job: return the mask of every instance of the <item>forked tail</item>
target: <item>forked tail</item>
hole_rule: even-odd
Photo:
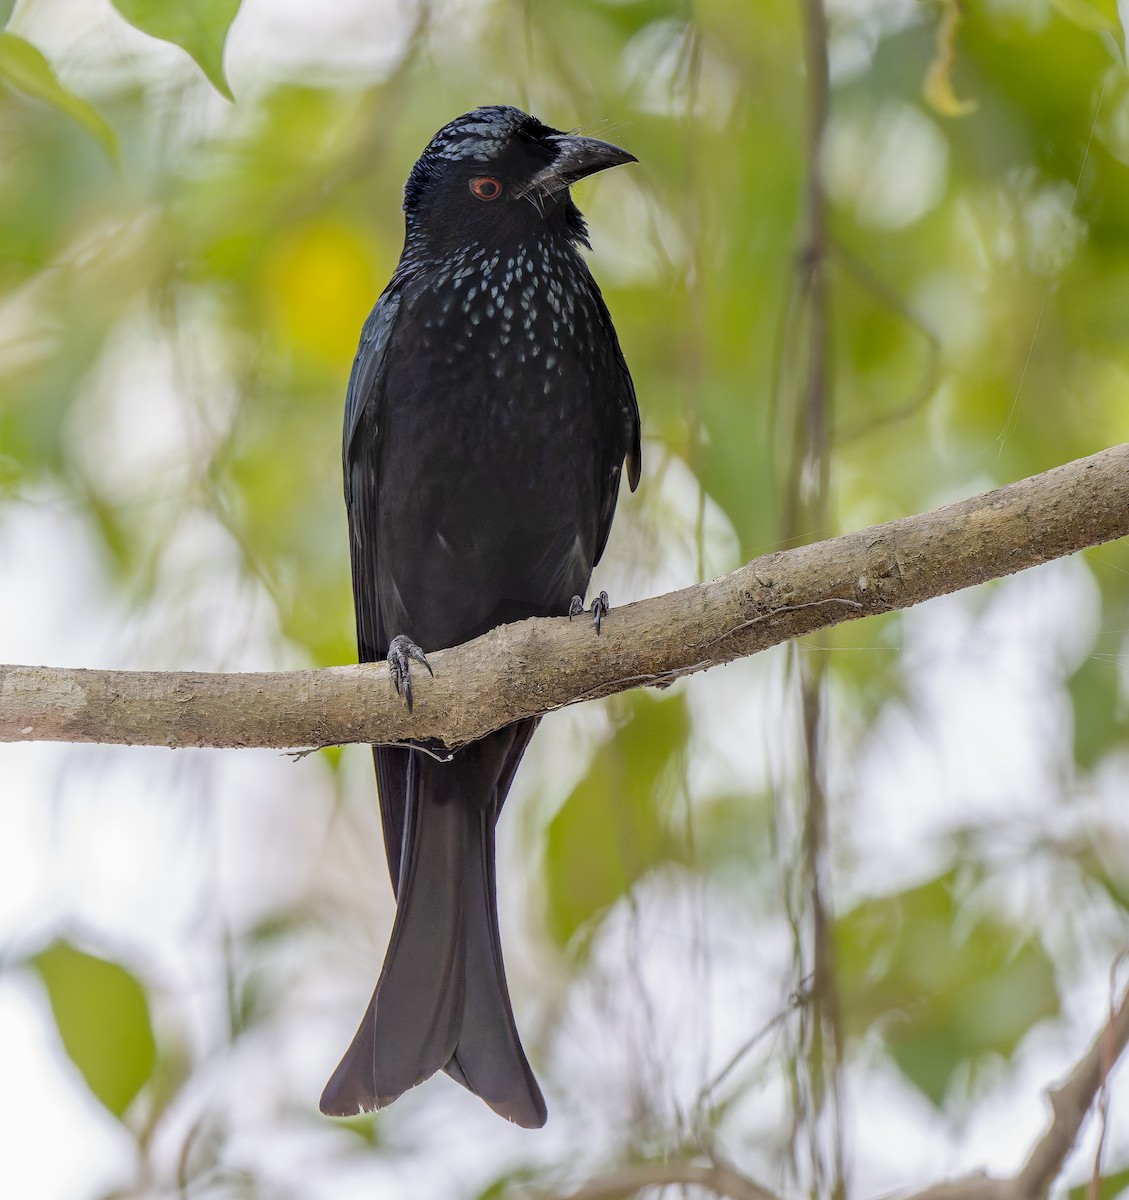
[[[494,796],[498,772],[488,770],[494,747],[479,743],[444,764],[413,752],[407,775],[407,797],[396,916],[380,979],[355,1037],[322,1094],[321,1111],[339,1117],[382,1107],[442,1068],[496,1111],[521,1126],[540,1127],[547,1117],[544,1101],[520,1043],[507,990],[498,929],[494,865]]]

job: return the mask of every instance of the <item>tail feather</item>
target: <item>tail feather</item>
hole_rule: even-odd
[[[432,788],[416,778],[418,756],[413,755],[410,773],[396,915],[385,962],[372,999],[351,1044],[323,1092],[320,1108],[329,1115],[347,1115],[382,1107],[444,1066],[454,1051],[462,1021],[466,947],[463,916],[464,890],[461,880],[471,841],[477,841],[475,814],[456,796],[437,801]]]
[[[547,1116],[546,1104],[523,1050],[512,1011],[502,958],[496,898],[494,821],[492,813],[481,812],[478,836],[468,848],[475,861],[468,861],[464,879],[465,886],[463,918],[467,941],[463,1012],[457,1047],[445,1069],[450,1076],[481,1098],[498,1114],[525,1128],[543,1127]]]
[[[397,911],[386,959],[375,991],[353,1041],[323,1092],[320,1109],[328,1115],[347,1115],[384,1106],[441,1068],[506,1118],[528,1128],[540,1127],[546,1120],[545,1103],[521,1046],[506,985],[498,927],[494,859],[494,824],[498,807],[498,780],[512,778],[511,756],[520,756],[530,733],[519,727],[501,731],[465,749],[444,765],[413,751],[405,776],[404,828],[398,870]]]

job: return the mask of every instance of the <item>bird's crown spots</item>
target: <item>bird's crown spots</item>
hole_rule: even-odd
[[[539,148],[551,156],[552,144],[549,140],[559,132],[513,106],[497,105],[477,108],[451,121],[436,133],[413,168],[405,189],[404,210],[410,213],[431,181],[442,172],[444,162],[477,162],[488,164],[499,159],[516,143]]]
[[[465,159],[488,160],[498,154],[515,138],[531,142],[540,142],[556,132],[535,118],[512,106],[486,106],[460,116],[438,131],[425,151],[425,155],[457,160]]]

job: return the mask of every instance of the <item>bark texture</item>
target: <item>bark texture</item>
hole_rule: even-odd
[[[611,610],[598,640],[589,619],[533,619],[500,628],[476,640],[429,656],[436,678],[414,668],[415,711],[410,715],[392,689],[383,664],[273,673],[136,672],[0,665],[0,741],[45,740],[141,745],[300,748],[355,742],[388,744],[411,740],[438,750],[456,748],[516,720],[631,688],[664,684],[840,622],[907,607],[1129,534],[1129,444],[1124,444],[960,503],[758,559],[721,578]]]

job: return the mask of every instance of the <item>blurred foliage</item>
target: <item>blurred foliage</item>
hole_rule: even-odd
[[[1115,1200],[1124,1194],[1129,1187],[1129,1169],[1101,1175],[1097,1188],[1093,1190],[1091,1182],[1070,1189],[1067,1194],[1070,1200]]]
[[[137,979],[119,964],[85,952],[62,940],[53,942],[30,960],[45,985],[61,1040],[68,1055],[95,1096],[114,1115],[121,1118],[153,1074],[156,1059],[156,1047],[146,992]]]
[[[844,915],[836,926],[839,979],[848,1032],[861,1034],[876,1025],[900,1070],[936,1104],[941,1105],[956,1069],[991,1053],[1008,1058],[1033,1023],[1058,1014],[1059,1002],[1053,965],[1045,949],[1030,935],[1010,927],[990,913],[972,914],[956,902],[956,878],[948,873],[903,893],[868,900]]]
[[[671,830],[670,784],[678,781],[671,768],[684,751],[690,725],[683,696],[657,699],[635,694],[621,703],[627,714],[611,739],[596,751],[588,770],[548,825],[545,842],[545,874],[551,931],[563,946],[587,923],[603,914],[649,871],[665,863],[685,860],[685,845]]]
[[[1115,39],[1124,55],[1124,33],[1118,8],[1117,0],[1053,0],[1054,5],[1067,19],[1084,28],[1109,34]]]
[[[99,140],[111,156],[116,159],[118,148],[115,132],[92,105],[63,86],[59,81],[46,57],[35,47],[16,35],[5,32],[0,34],[0,79],[29,96],[46,102],[75,119]]]
[[[1077,764],[1083,769],[1092,769],[1113,746],[1129,744],[1129,714],[1122,694],[1117,662],[1095,657],[1085,660],[1067,683],[1074,712],[1074,753]]]
[[[169,603],[180,531],[207,527],[273,605],[286,661],[348,663],[355,654],[338,452],[340,412],[358,329],[399,255],[403,178],[435,128],[478,102],[517,102],[548,121],[621,141],[641,164],[576,189],[593,228],[594,263],[635,377],[646,431],[644,488],[621,508],[617,569],[630,579],[661,577],[671,547],[709,508],[743,560],[779,545],[807,316],[794,279],[806,175],[801,6],[792,0],[736,5],[720,0],[577,0],[568,4],[403,2],[371,36],[389,54],[379,67],[258,69],[254,48],[225,54],[237,0],[114,0],[112,36],[39,43],[29,4],[0,4],[0,192],[0,505],[60,502],[83,519],[109,578],[133,604]],[[831,377],[835,380],[832,528],[802,530],[810,539],[907,514],[1124,441],[1129,416],[1129,87],[1114,0],[977,0],[903,4],[856,0],[830,5],[832,94],[821,164],[830,202]],[[717,732],[682,691],[622,698],[606,708],[610,731],[538,835],[549,951],[570,950],[579,974],[632,888],[670,885],[694,873],[730,901],[754,876],[776,886],[770,780],[689,782],[701,746],[749,742],[748,726]],[[1010,1059],[1034,1024],[1059,1013],[1061,980],[1037,911],[1022,928],[960,890],[952,860],[892,895],[882,871],[852,880],[852,907],[836,924],[845,1029],[881,1050],[936,1105],[980,1062]],[[65,1049],[100,1102],[121,1117],[154,1074],[154,1038],[144,989],[126,969],[58,941],[36,957]],[[1046,687],[1073,718],[1073,759],[1059,783],[1066,803],[1125,767],[1129,546],[1109,546],[1085,558],[1101,613],[1049,667]],[[831,789],[848,865],[867,832],[849,830],[855,772],[893,720],[919,720],[920,682],[901,655],[907,624],[895,614],[838,628],[826,639],[837,725]],[[297,940],[302,922],[290,918],[237,945],[253,964],[230,971],[231,1040],[266,1022],[284,986],[254,955]],[[1097,828],[1081,827],[1065,864],[1103,895],[1121,932],[1129,883]],[[766,704],[765,756],[792,745],[791,709]],[[681,510],[661,494],[670,463],[682,467],[696,494]],[[207,1127],[194,1153],[211,1164],[224,1156],[222,1131]],[[195,62],[168,69],[157,39],[178,44]],[[371,1121],[357,1123],[349,1142],[382,1144]],[[692,854],[682,833],[686,810],[698,837]],[[154,39],[147,51],[117,14]],[[520,1166],[487,1195],[528,1177]]]

